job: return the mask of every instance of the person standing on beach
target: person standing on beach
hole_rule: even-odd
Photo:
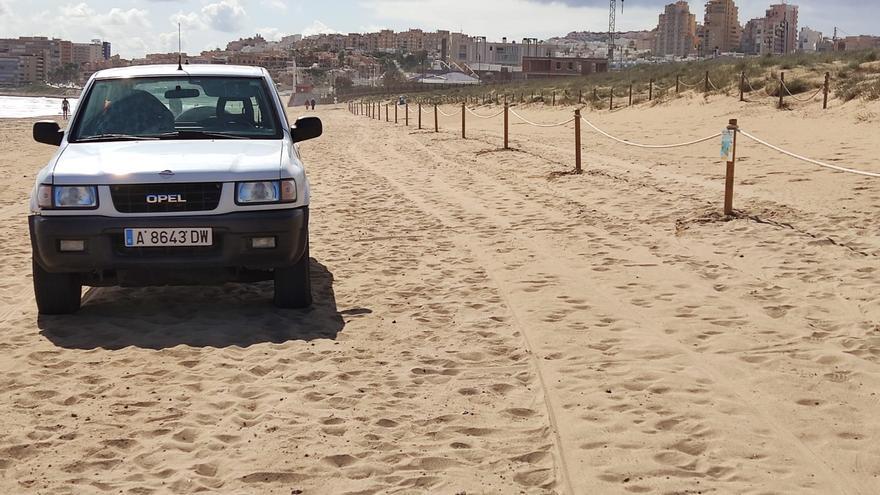
[[[69,111],[70,109],[69,102],[66,97],[64,97],[61,104],[62,108],[63,119],[68,121],[69,115]]]
[[[313,110],[315,109],[316,101],[315,99],[311,99],[311,110]]]

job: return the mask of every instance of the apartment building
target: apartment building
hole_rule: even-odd
[[[824,38],[822,33],[804,26],[799,32],[798,41],[798,50],[802,52],[817,52],[822,43]]]
[[[764,52],[765,28],[766,22],[765,18],[756,18],[748,21],[742,31],[741,42],[740,48],[743,53],[749,55],[757,55]]]
[[[846,51],[853,51],[873,49],[880,49],[880,36],[872,36],[863,35],[859,36],[849,36],[842,40],[843,49]]]
[[[792,53],[798,49],[798,5],[780,3],[772,5],[766,12],[765,19],[764,45],[761,54],[769,54],[780,55]]]
[[[696,25],[696,16],[689,11],[689,4],[685,1],[680,1],[665,6],[665,11],[659,15],[658,27],[653,42],[653,55],[658,56],[686,57],[693,54],[698,44]]]
[[[710,56],[717,53],[732,52],[740,49],[741,28],[738,18],[738,8],[733,0],[710,0],[706,3],[701,44],[703,56]]]
[[[44,82],[47,76],[47,72],[45,62],[45,57],[41,55],[16,55],[8,56],[0,55],[0,85],[5,86],[19,86]]]
[[[72,62],[80,65],[90,63],[96,62],[100,60],[106,60],[104,46],[101,40],[92,40],[92,43],[72,43]]]

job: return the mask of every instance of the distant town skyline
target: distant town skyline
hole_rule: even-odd
[[[287,34],[311,35],[326,32],[367,32],[385,28],[399,30],[418,28],[429,30],[443,29],[485,36],[491,40],[562,36],[571,31],[607,31],[608,0],[483,0],[479,2],[460,0],[343,0],[315,2],[268,0],[91,0],[64,2],[53,0],[0,0],[0,32],[9,37],[33,35],[52,36],[81,41],[101,38],[112,42],[114,51],[125,57],[141,56],[146,53],[174,51],[177,47],[177,22],[184,30],[184,51],[195,52],[225,46],[228,41],[258,33],[271,40]],[[800,7],[799,25],[817,29],[830,37],[835,26],[840,27],[840,35],[879,34],[880,3],[875,0],[836,0],[832,7],[827,0],[790,1]],[[651,30],[657,26],[658,17],[670,0],[624,0],[624,12],[617,16],[618,30]],[[738,0],[739,22],[743,25],[754,17],[761,17],[772,2],[764,0]],[[701,19],[705,1],[691,1],[691,10]]]

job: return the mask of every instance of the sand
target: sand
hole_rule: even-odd
[[[407,128],[350,115],[343,106],[318,108],[327,134],[302,146],[313,186],[312,249],[316,307],[308,313],[272,309],[269,285],[205,288],[89,289],[81,313],[72,317],[37,317],[31,292],[25,203],[35,172],[53,151],[29,140],[29,121],[0,121],[1,330],[0,493],[437,493],[441,494],[740,493],[870,494],[879,492],[880,312],[877,270],[880,242],[875,221],[880,181],[818,169],[741,142],[736,194],[740,218],[724,222],[720,215],[724,173],[716,142],[670,151],[627,150],[584,130],[584,175],[559,175],[573,166],[572,128],[542,129],[511,125],[512,151],[500,151],[500,121],[468,119],[470,140],[460,139],[460,117],[441,118],[441,134]],[[696,96],[661,105],[585,115],[620,136],[659,144],[718,132],[734,116],[752,133],[810,156],[880,171],[875,145],[880,105],[851,103],[823,112],[814,108],[777,112],[768,102],[741,104],[729,98]],[[552,123],[570,117],[573,107],[520,109],[533,120]]]

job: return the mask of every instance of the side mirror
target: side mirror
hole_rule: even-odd
[[[316,138],[322,135],[323,129],[321,120],[316,117],[303,117],[296,120],[296,121],[291,127],[292,141],[296,143]]]
[[[35,141],[45,144],[55,145],[56,146],[60,145],[64,137],[64,133],[57,122],[51,121],[39,121],[34,124],[33,129],[33,137]]]

